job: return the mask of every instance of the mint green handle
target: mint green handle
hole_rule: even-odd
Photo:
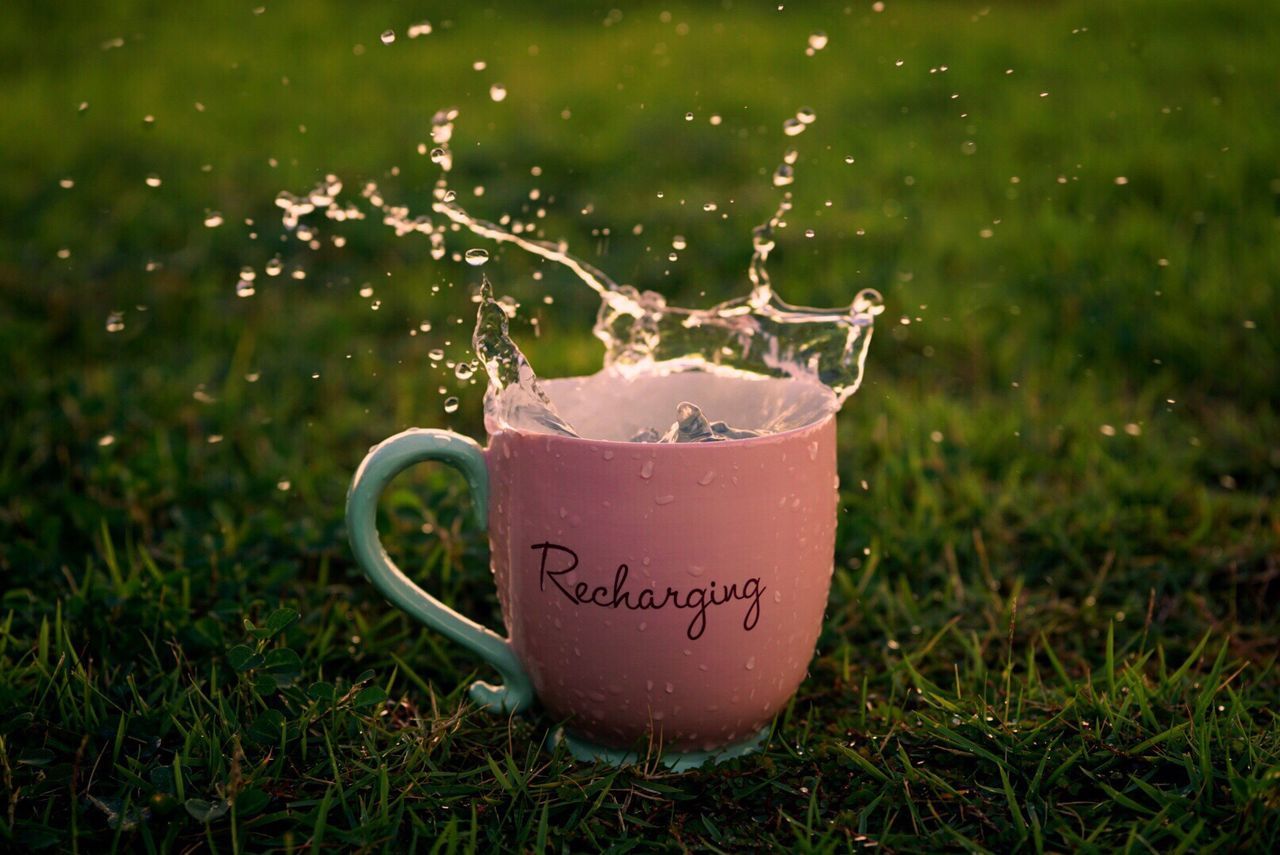
[[[347,496],[346,517],[350,543],[359,566],[386,598],[420,622],[468,648],[492,665],[504,677],[504,687],[476,681],[470,688],[470,697],[484,709],[509,713],[522,711],[532,705],[533,688],[509,641],[451,609],[412,582],[392,561],[379,540],[376,525],[377,503],[382,492],[395,476],[418,462],[436,460],[452,466],[464,475],[472,493],[474,516],[480,527],[487,527],[488,475],[483,451],[473,440],[444,430],[411,429],[393,436],[372,448],[355,473]]]

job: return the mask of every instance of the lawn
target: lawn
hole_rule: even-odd
[[[121,3],[9,5],[0,16],[0,354],[0,848],[98,851],[759,849],[1277,851],[1280,841],[1280,96],[1275,73],[1280,11],[1250,2],[937,2],[638,5],[618,12],[584,3],[401,6],[327,3]],[[353,196],[370,180],[395,202],[424,209],[437,169],[419,150],[438,108],[459,108],[454,185],[470,209],[490,217],[542,204],[540,226],[616,277],[697,305],[744,294],[751,228],[777,204],[769,176],[788,144],[797,147],[795,206],[772,262],[776,288],[790,303],[841,305],[866,286],[886,297],[862,388],[840,415],[841,516],[830,605],[810,674],[759,754],[689,774],[577,764],[540,748],[552,722],[537,714],[505,720],[475,710],[464,690],[486,667],[388,606],[353,566],[341,515],[348,480],[370,445],[407,426],[446,426],[480,438],[481,385],[461,382],[429,352],[466,360],[477,272],[373,221],[321,227],[319,250],[285,234],[274,199],[336,173]],[[407,570],[464,612],[498,626],[485,534],[472,524],[461,478],[421,466],[384,499],[383,538]],[[485,270],[523,309],[515,333],[543,375],[595,371],[594,296],[567,277],[505,250]],[[807,105],[818,121],[791,140],[781,122]],[[244,265],[258,272],[252,297],[235,294]],[[812,57],[803,48],[817,29],[831,41]]]

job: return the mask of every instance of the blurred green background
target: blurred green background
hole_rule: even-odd
[[[103,841],[305,842],[329,824],[348,846],[470,833],[489,840],[550,816],[560,844],[582,848],[628,838],[564,794],[518,801],[476,757],[508,746],[507,728],[466,712],[455,755],[382,760],[382,773],[333,769],[286,794],[315,736],[297,687],[377,685],[425,715],[427,685],[456,708],[473,663],[409,626],[360,582],[346,549],[341,510],[349,475],[371,444],[407,426],[448,426],[480,437],[480,385],[462,385],[427,352],[467,359],[477,272],[375,222],[319,225],[318,251],[285,234],[273,198],[337,174],[352,195],[374,180],[390,201],[425,210],[437,169],[419,152],[436,109],[458,107],[453,186],[471,212],[495,218],[541,196],[543,230],[621,280],[700,306],[745,293],[750,229],[777,204],[769,176],[788,144],[798,148],[796,203],[771,264],[778,293],[793,304],[842,305],[865,286],[886,296],[862,389],[840,416],[843,507],[831,611],[816,665],[783,741],[813,739],[810,758],[767,755],[798,782],[829,760],[845,781],[868,773],[820,752],[834,732],[887,732],[961,750],[893,700],[927,677],[965,705],[1034,692],[1033,665],[1055,649],[1064,683],[1036,707],[1047,721],[1094,692],[1090,674],[1105,663],[1144,684],[1156,660],[1193,658],[1160,695],[1173,723],[1200,669],[1240,663],[1239,716],[1196,743],[1183,733],[1148,745],[1155,719],[1117,739],[1153,770],[1205,753],[1209,799],[1165,808],[1163,824],[1101,791],[1037,794],[1021,806],[1051,847],[1075,846],[1099,822],[1112,844],[1140,827],[1157,848],[1228,815],[1237,846],[1275,841],[1275,723],[1279,538],[1280,94],[1275,62],[1280,17],[1269,3],[1129,2],[723,4],[716,5],[215,3],[8,4],[0,16],[0,333],[5,369],[0,376],[0,648],[8,840],[35,845],[95,834]],[[460,486],[448,473],[418,472],[388,499],[388,543],[451,601],[494,623],[482,535],[463,522]],[[524,306],[516,335],[545,377],[596,370],[595,297],[563,274],[504,251],[485,272]],[[870,832],[888,846],[1011,845],[1031,838],[1003,796],[986,824],[952,804],[910,822],[900,793],[863,816],[879,785],[873,775],[795,838],[816,847]],[[371,814],[318,812],[331,792],[462,771],[476,761],[476,791],[509,808],[449,827],[439,788]],[[189,756],[205,801],[230,805],[246,787],[264,795],[258,826],[192,809],[163,828],[136,806],[173,792],[172,758]],[[270,771],[228,773],[229,746],[271,710],[289,722]],[[299,651],[298,673],[275,694],[224,662],[239,643]],[[1020,793],[1045,753],[978,719],[1005,748]],[[283,637],[255,642],[243,627],[282,606],[302,616]],[[897,783],[910,769],[887,744],[867,755]],[[800,137],[784,137],[781,122],[805,106],[818,118]],[[733,847],[733,839],[703,826],[679,839]],[[1073,797],[1091,805],[1077,828],[1057,808]],[[82,769],[96,750],[112,755],[89,788]],[[680,831],[685,807],[636,835]],[[538,725],[519,724],[513,757],[537,742]],[[798,785],[765,801],[807,810]],[[253,297],[235,295],[244,265],[257,270]],[[1022,689],[986,679],[1007,660]],[[344,709],[347,719],[382,733],[367,709]],[[1233,738],[1253,751],[1251,763],[1232,765]],[[182,703],[197,685],[215,713]],[[830,44],[807,57],[806,39],[819,30]],[[279,254],[286,273],[269,278],[263,265]],[[690,246],[668,261],[675,234]]]

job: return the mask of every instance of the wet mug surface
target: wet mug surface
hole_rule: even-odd
[[[363,570],[392,603],[479,654],[501,673],[504,685],[475,684],[471,697],[487,708],[509,712],[527,709],[537,699],[553,719],[564,722],[575,755],[598,756],[656,745],[669,754],[746,750],[799,687],[815,649],[832,575],[837,502],[835,416],[802,428],[748,439],[703,443],[631,443],[502,430],[493,433],[487,450],[466,437],[440,430],[411,429],[374,446],[355,474],[348,497],[347,520],[352,547]],[[488,526],[492,568],[508,637],[501,637],[444,606],[408,579],[386,555],[375,532],[378,495],[398,472],[427,459],[448,463],[461,470],[471,487],[477,521]]]

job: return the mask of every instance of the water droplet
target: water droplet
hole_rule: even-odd
[[[441,166],[444,171],[450,171],[452,164],[452,157],[448,149],[441,147],[437,147],[432,149],[430,157],[433,163]]]
[[[158,174],[152,173],[146,177],[145,182],[147,186],[154,188],[160,187],[162,183],[162,180]]]
[[[816,114],[813,109],[805,107],[797,111],[795,118],[804,125],[812,124],[816,118]]]
[[[507,89],[502,83],[496,83],[490,86],[489,93],[491,100],[495,102],[502,102],[507,96]]]
[[[703,206],[703,212],[712,212],[717,210],[717,204],[713,202],[706,202]]]
[[[715,478],[715,471],[708,471],[698,480],[698,484],[704,486],[710,485]]]
[[[655,496],[654,503],[658,505],[664,505],[669,504],[675,500],[674,495],[665,495],[656,497]]]
[[[852,164],[855,162],[855,158],[851,155],[846,155],[844,158],[844,164]]]
[[[278,257],[270,260],[264,265],[264,272],[269,276],[274,277],[279,275],[282,271],[283,266],[281,261]]]
[[[443,404],[443,408],[445,412],[450,414],[456,412],[459,408],[459,400],[456,396],[451,396],[446,398]]]
[[[680,251],[684,250],[687,246],[687,242],[685,237],[681,235],[674,235],[672,242],[673,249]]]
[[[752,239],[754,248],[756,252],[762,255],[766,255],[774,248],[775,244],[771,229],[767,226],[757,226],[753,231]]]
[[[693,112],[687,112],[685,115],[685,120],[689,122],[693,121],[694,117]]]
[[[772,180],[773,186],[778,187],[788,186],[794,182],[794,170],[792,166],[786,163],[779,165],[773,175]]]
[[[203,222],[204,226],[208,228],[216,228],[222,225],[224,221],[223,215],[216,211],[208,211],[205,215]]]
[[[252,279],[242,278],[236,282],[235,291],[237,297],[246,298],[254,295],[256,289]]]
[[[67,177],[59,180],[59,186],[64,189],[72,189],[75,185],[75,180],[69,177]]]
[[[665,693],[670,694],[674,693],[675,688],[673,683],[667,682],[664,687]]]
[[[114,444],[117,439],[111,434],[106,434],[100,437],[97,444],[101,447],[108,447]]]
[[[803,133],[806,128],[805,124],[801,123],[798,119],[793,117],[785,120],[783,124],[783,131],[788,136],[795,136]]]
[[[962,153],[966,155],[971,155],[975,153],[977,147],[975,142],[971,140],[967,140],[962,143],[961,148]]]
[[[489,259],[489,255],[488,251],[482,248],[473,248],[466,251],[464,257],[467,264],[477,267],[484,265]]]
[[[380,41],[385,45],[390,45],[397,39],[394,30],[388,29],[383,32],[380,37]]]
[[[105,327],[107,332],[112,333],[116,333],[122,331],[125,327],[123,315],[122,311],[111,311],[107,318]]]
[[[468,380],[473,376],[475,369],[474,363],[468,362],[459,362],[455,368],[455,376],[460,380],[464,381]]]
[[[807,238],[811,238],[815,237],[815,230],[810,228],[805,230],[804,235]]]
[[[428,21],[424,21],[410,25],[407,32],[408,37],[412,39],[421,36],[429,35],[432,31],[432,26]]]
[[[829,39],[826,33],[821,31],[815,31],[808,36],[808,47],[811,52],[821,51],[828,45]]]
[[[673,262],[673,263],[679,260],[679,256],[676,252],[672,252],[668,254],[668,261]]]
[[[654,466],[654,460],[647,460],[642,466],[640,472],[640,477],[647,480],[652,477]]]
[[[698,565],[691,565],[687,568],[690,576],[699,577],[703,575],[705,571],[705,567]]]
[[[744,667],[748,670],[753,670],[755,666],[756,662],[755,657],[753,656],[747,659]]]

